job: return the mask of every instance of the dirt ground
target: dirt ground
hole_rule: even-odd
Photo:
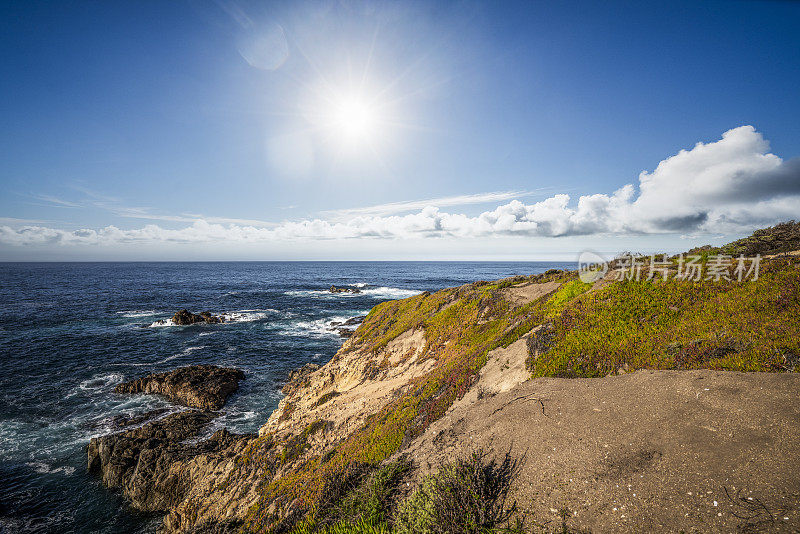
[[[520,306],[529,303],[557,290],[562,285],[558,282],[548,282],[544,283],[530,283],[512,286],[503,290],[503,294],[510,302],[516,306]]]
[[[416,480],[443,462],[480,447],[499,455],[510,449],[514,455],[524,456],[524,467],[514,486],[514,497],[528,518],[548,531],[562,528],[561,509],[570,528],[598,532],[800,532],[800,375],[701,371],[645,371],[597,379],[533,379],[512,384],[498,375],[498,364],[519,377],[514,360],[524,356],[522,345],[494,353],[496,363],[489,362],[476,387],[410,445],[409,455],[417,461]]]

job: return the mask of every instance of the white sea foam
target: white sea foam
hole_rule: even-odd
[[[24,422],[14,419],[10,420],[0,421],[0,458],[4,458],[8,455],[19,451],[23,442],[20,436],[31,426],[31,422]]]
[[[250,310],[244,310],[239,312],[221,313],[220,317],[224,318],[225,322],[251,322],[260,320],[266,318],[272,310],[268,311]]]
[[[66,475],[71,475],[75,472],[75,468],[71,466],[67,466],[55,467],[51,466],[46,463],[42,462],[30,462],[25,464],[34,469],[37,473],[42,474],[54,474],[58,473]]]
[[[285,326],[278,335],[304,337],[325,337],[338,336],[337,332],[331,329],[330,323],[332,319],[316,319],[318,320],[298,321]]]
[[[111,386],[122,382],[123,376],[117,373],[112,373],[108,374],[100,374],[81,382],[78,386],[79,390],[90,391],[97,391],[109,388]]]
[[[328,290],[296,290],[286,291],[284,294],[288,296],[307,297],[323,299],[352,298],[362,296],[369,296],[374,298],[391,299],[398,299],[410,297],[419,294],[420,290],[397,288],[384,286],[372,287],[364,283],[356,283],[349,286],[359,288],[361,292],[355,293],[347,292],[337,293],[333,293]]]
[[[85,443],[92,438],[99,437],[115,433],[120,431],[119,423],[116,416],[133,417],[144,414],[152,410],[162,408],[166,408],[163,412],[151,418],[144,419],[137,424],[124,427],[126,431],[139,428],[151,422],[165,418],[173,414],[182,412],[190,409],[181,406],[169,405],[162,405],[165,403],[143,402],[140,401],[135,403],[128,403],[119,405],[116,409],[112,408],[108,409],[111,413],[93,421],[94,425],[92,430],[78,439],[77,443]]]
[[[121,315],[122,317],[129,318],[133,318],[150,317],[158,314],[159,312],[152,310],[132,310],[128,311],[123,311],[117,312],[117,315]]]
[[[399,299],[410,297],[417,295],[422,292],[418,290],[387,287],[383,286],[381,287],[364,289],[361,293],[378,298]]]
[[[339,337],[339,329],[354,330],[359,325],[343,325],[344,322],[352,318],[352,316],[335,316],[313,320],[296,321],[284,326],[278,333],[285,336],[312,337],[320,338],[335,337]],[[363,315],[367,312],[365,312],[358,315]]]

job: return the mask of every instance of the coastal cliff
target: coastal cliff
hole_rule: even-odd
[[[799,526],[800,480],[790,459],[800,457],[800,322],[800,262],[794,255],[764,259],[758,280],[619,280],[615,270],[593,284],[582,283],[575,272],[556,271],[446,289],[376,305],[328,364],[297,369],[284,388],[284,398],[257,435],[233,436],[221,430],[207,441],[185,442],[209,422],[201,415],[172,416],[123,433],[133,456],[152,455],[152,471],[125,475],[124,461],[97,463],[104,452],[90,445],[90,465],[101,470],[104,483],[121,489],[139,509],[165,511],[164,530],[171,532],[236,531],[291,532],[438,532],[424,516],[433,505],[414,505],[452,461],[480,449],[487,458],[518,457],[508,492],[504,527],[541,531],[729,530],[762,527],[791,531]]]

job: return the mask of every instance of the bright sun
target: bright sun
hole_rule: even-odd
[[[389,90],[378,87],[365,81],[359,84],[346,81],[337,83],[324,80],[311,87],[303,111],[303,115],[309,123],[322,145],[328,147],[337,157],[344,156],[350,158],[371,155],[378,157],[392,145],[397,126],[401,123],[396,120],[397,113],[395,101],[391,99]]]
[[[376,112],[370,105],[363,101],[356,98],[345,98],[335,104],[333,116],[334,129],[338,131],[345,139],[351,142],[363,141],[368,139],[374,132],[377,120]]]

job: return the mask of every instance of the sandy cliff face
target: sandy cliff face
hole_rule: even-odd
[[[286,395],[259,433],[259,437],[240,437],[233,443],[193,455],[185,454],[190,458],[170,466],[169,470],[188,482],[178,501],[160,509],[169,511],[164,524],[166,531],[177,532],[238,527],[248,519],[248,512],[258,500],[264,485],[281,478],[295,465],[310,457],[318,456],[362,426],[367,417],[379,411],[409,387],[409,383],[429,372],[437,364],[434,359],[426,357],[424,329],[414,329],[399,336],[378,352],[371,352],[354,339],[348,340],[331,361],[321,367],[311,366],[294,373],[284,389]],[[316,423],[320,429],[308,434],[299,454],[286,463],[281,463],[281,457],[296,439]],[[287,513],[276,505],[272,508],[277,517]]]
[[[436,365],[435,359],[426,357],[424,329],[415,329],[404,333],[393,340],[383,349],[374,353],[363,347],[348,341],[331,361],[319,369],[298,377],[285,388],[286,395],[268,421],[258,432],[262,436],[269,434],[281,435],[306,427],[316,420],[325,420],[331,429],[317,440],[321,446],[335,439],[342,439],[363,425],[366,416],[381,410],[389,401],[402,393],[414,379],[423,376]]]

